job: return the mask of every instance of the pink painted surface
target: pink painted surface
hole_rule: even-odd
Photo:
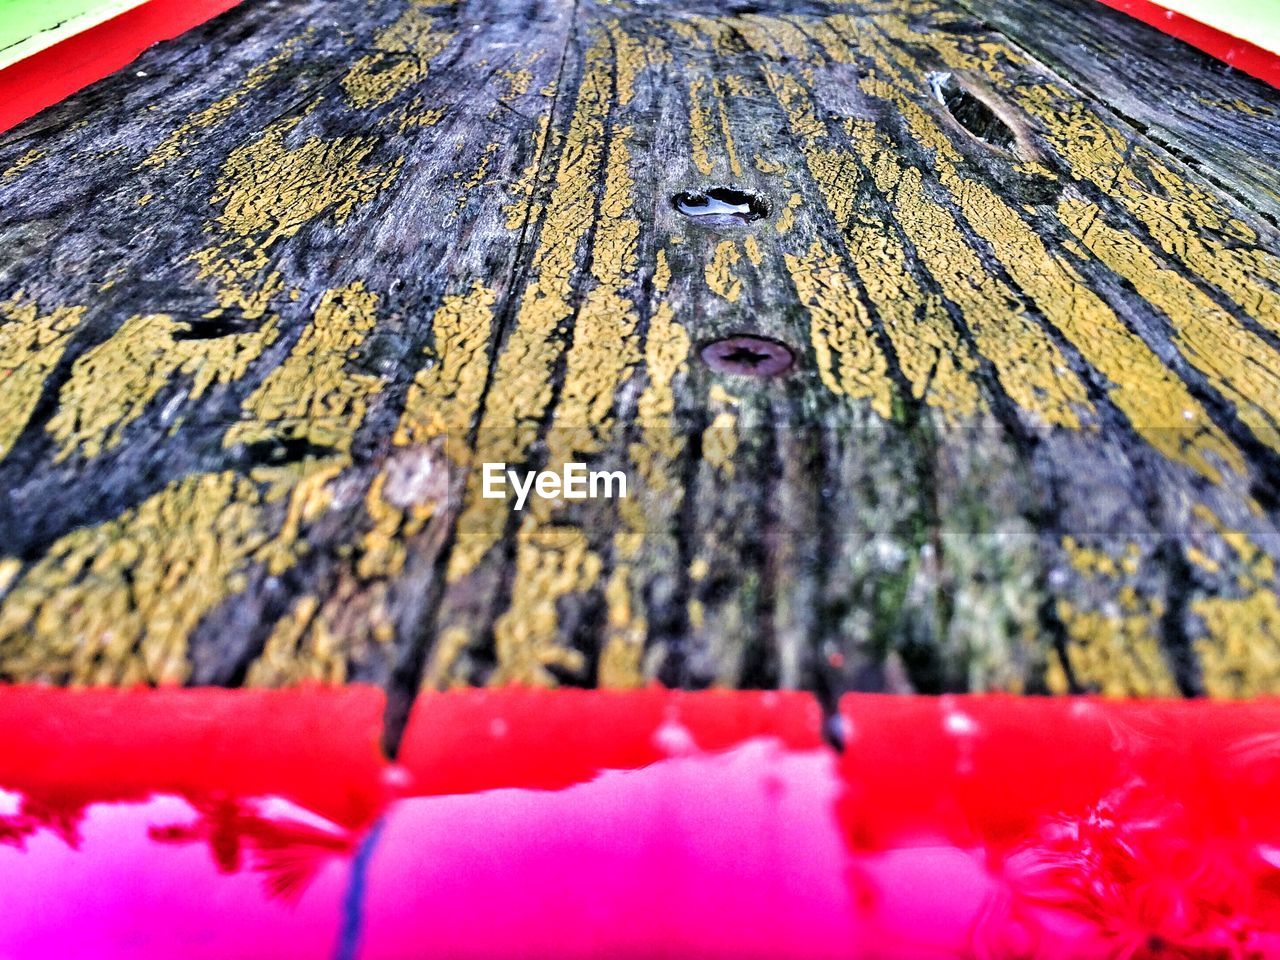
[[[396,765],[377,754],[383,700],[375,690],[65,692],[17,688],[0,691],[0,957],[638,958],[1040,959],[1280,957],[1280,705],[851,696],[842,701],[843,755],[821,743],[818,706],[804,694],[469,691],[425,697],[415,710]]]

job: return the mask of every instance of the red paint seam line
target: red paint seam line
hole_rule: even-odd
[[[37,113],[129,64],[151,45],[175,37],[237,5],[241,0],[151,0],[146,3],[34,54],[0,71],[0,132],[8,130]]]
[[[1164,8],[1149,0],[1099,0],[1103,3],[1183,41],[1239,70],[1276,87],[1280,87],[1280,55],[1186,16]]]

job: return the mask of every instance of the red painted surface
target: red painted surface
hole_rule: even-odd
[[[1106,5],[1123,12],[1181,40],[1226,63],[1274,86],[1280,87],[1280,55],[1146,0],[1100,0]],[[1220,0],[1227,3],[1231,0]]]
[[[850,696],[841,704],[846,750],[840,756],[821,743],[816,703],[801,694],[536,691],[462,691],[420,700],[395,766],[377,754],[383,699],[377,690],[70,692],[16,688],[0,692],[0,957],[134,957],[559,958],[953,958],[959,960],[1278,957],[1280,941],[1280,704],[1110,703],[1088,701]]]
[[[127,65],[152,44],[175,37],[237,5],[241,0],[151,0],[144,4],[16,63],[0,71],[0,133],[87,86]]]

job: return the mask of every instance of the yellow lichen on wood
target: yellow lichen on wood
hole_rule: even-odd
[[[28,423],[42,395],[46,379],[58,363],[85,314],[83,306],[62,306],[42,313],[37,303],[26,298],[19,292],[7,301],[0,302],[0,459],[6,456]]]
[[[365,289],[362,280],[345,287],[325,292],[316,308],[313,319],[288,356],[243,403],[242,421],[234,425],[224,437],[224,445],[270,441],[301,440],[318,447],[327,447],[346,454],[356,430],[363,421],[369,398],[381,391],[384,381],[379,377],[351,372],[347,365],[377,323],[377,295]]]
[[[887,373],[888,363],[873,334],[871,319],[855,288],[843,272],[840,259],[820,241],[815,241],[802,256],[785,255],[785,261],[800,301],[807,309],[810,320],[810,337],[822,382],[833,392],[859,400],[867,400],[875,412],[885,419],[892,417],[894,394]]]
[[[209,338],[191,336],[193,325],[159,313],[129,317],[111,337],[78,358],[59,394],[58,408],[46,427],[60,447],[55,459],[61,461],[77,453],[90,458],[121,443],[126,428],[141,416],[149,404],[176,375],[189,376],[188,400],[199,400],[211,386],[238,381],[276,336],[275,318],[270,318],[256,331]]]

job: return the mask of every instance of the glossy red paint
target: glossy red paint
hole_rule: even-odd
[[[144,4],[0,70],[0,133],[130,63],[151,44],[175,37],[237,5],[242,0],[151,0]]]
[[[955,958],[959,960],[1280,957],[1280,704],[1108,703],[1094,701],[850,696],[842,702],[843,755],[822,744],[818,705],[803,694],[538,691],[459,691],[420,699],[394,765],[378,755],[383,695],[364,688],[281,691],[62,691],[18,688],[0,691],[0,840],[0,957],[516,957]]]
[[[1280,87],[1280,55],[1242,39],[1165,8],[1149,0],[1099,0],[1107,5],[1175,37],[1220,60],[1273,86]]]

